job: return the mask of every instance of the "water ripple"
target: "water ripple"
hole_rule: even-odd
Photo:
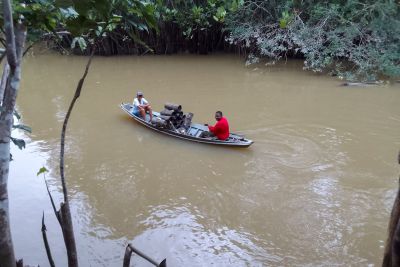
[[[155,257],[161,259],[167,257],[169,266],[182,266],[190,263],[190,266],[261,266],[268,263],[277,263],[282,260],[280,257],[268,252],[268,247],[273,247],[272,244],[266,244],[247,232],[240,232],[234,229],[231,229],[226,226],[216,226],[212,229],[204,225],[204,218],[195,207],[170,207],[166,205],[162,205],[152,208],[151,215],[140,223],[147,229],[133,240],[135,244],[139,244],[150,250],[150,248],[158,253]]]

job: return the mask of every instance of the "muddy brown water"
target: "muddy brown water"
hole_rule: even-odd
[[[340,87],[338,79],[303,71],[300,62],[294,61],[270,67],[260,66],[246,67],[241,59],[232,55],[198,56],[163,56],[95,58],[80,98],[72,115],[67,134],[66,157],[66,175],[81,266],[121,266],[125,246],[129,242],[157,260],[166,259],[169,266],[380,266],[389,214],[396,190],[399,168],[395,159],[400,146],[400,84],[362,87]],[[24,123],[32,127],[33,132],[29,135],[14,130],[14,135],[27,139],[27,148],[23,151],[13,148],[9,189],[10,193],[12,233],[17,256],[27,264],[48,266],[40,230],[43,210],[56,265],[66,267],[66,254],[60,230],[52,211],[42,177],[35,174],[43,165],[50,171],[46,176],[57,203],[62,200],[58,165],[61,122],[87,59],[83,57],[35,54],[24,59],[23,81],[17,104]],[[139,88],[155,109],[160,111],[164,102],[181,103],[184,110],[195,113],[193,121],[212,123],[215,110],[222,110],[230,122],[231,129],[256,141],[249,149],[230,149],[182,141],[153,132],[132,121],[119,107],[120,102],[131,101]],[[135,256],[132,261],[137,266],[151,266]]]

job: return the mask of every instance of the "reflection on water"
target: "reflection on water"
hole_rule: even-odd
[[[71,200],[80,261],[82,266],[121,266],[125,246],[130,242],[157,260],[167,259],[168,266],[251,266],[380,265],[389,212],[397,185],[395,159],[400,142],[398,137],[400,116],[397,100],[400,95],[400,86],[357,88],[339,87],[336,79],[303,72],[297,61],[273,67],[246,68],[241,60],[233,56],[218,55],[206,57],[185,56],[96,58],[70,121],[66,147],[66,174]],[[40,55],[25,59],[23,81],[18,106],[24,122],[33,128],[26,151],[13,150],[14,160],[11,166],[10,188],[12,231],[18,257],[23,257],[26,263],[48,266],[40,233],[41,214],[44,210],[51,246],[58,265],[64,266],[66,261],[61,232],[52,212],[42,177],[36,177],[37,170],[44,165],[49,169],[48,179],[55,199],[62,200],[58,176],[59,136],[63,117],[87,58]],[[183,104],[183,110],[195,113],[194,121],[211,123],[215,110],[221,109],[229,119],[232,129],[256,141],[249,149],[228,149],[180,141],[148,130],[135,123],[118,108],[119,103],[131,100],[139,87],[156,110],[160,110],[166,101]],[[138,266],[150,266],[135,256],[132,262]]]
[[[159,258],[166,257],[171,260],[167,263],[173,266],[179,266],[183,263],[190,263],[191,266],[227,266],[231,265],[238,266],[247,266],[250,262],[254,266],[261,266],[265,264],[279,263],[282,259],[280,257],[268,252],[268,250],[274,251],[274,244],[264,243],[262,241],[241,229],[237,231],[224,226],[208,228],[204,227],[210,219],[204,217],[199,209],[193,207],[189,204],[187,208],[174,203],[173,208],[166,205],[155,207],[151,207],[151,215],[141,223],[147,230],[135,238],[133,243],[138,245],[146,244],[150,247],[154,244],[162,244],[162,250],[157,252]],[[186,198],[182,198],[182,202],[185,202]],[[210,223],[217,223],[211,220]],[[183,255],[182,251],[187,251]],[[193,210],[194,214],[189,211]]]

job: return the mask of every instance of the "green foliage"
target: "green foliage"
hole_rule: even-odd
[[[133,39],[139,39],[137,36],[137,31],[148,31],[150,28],[157,29],[157,24],[155,16],[155,9],[154,5],[145,1],[133,0],[116,0],[112,1],[106,0],[66,0],[62,1],[57,1],[56,5],[60,8],[64,23],[63,27],[69,31],[74,38],[71,45],[74,49],[77,43],[82,50],[86,50],[88,44],[94,44],[94,41],[105,37],[109,34],[119,29],[123,30]]]
[[[59,12],[57,8],[53,5],[52,1],[38,0],[34,0],[28,1],[18,0],[13,2],[14,19],[22,19],[25,23],[28,28],[35,28],[36,30],[51,31],[55,30],[60,19]]]
[[[11,136],[10,138],[14,145],[18,146],[18,148],[22,150],[26,145],[25,141],[22,139],[15,138]],[[19,129],[29,133],[32,133],[32,131],[31,127],[28,126],[23,124],[13,124],[12,127],[14,129]],[[14,109],[13,115],[15,116],[17,120],[20,120],[21,117],[17,110]],[[10,159],[12,159],[12,155],[10,153]]]
[[[76,44],[77,42],[79,46],[82,51],[83,51],[87,48],[87,44],[84,38],[82,37],[76,37],[72,40],[71,47],[73,50],[76,46]]]
[[[23,139],[19,139],[17,138],[11,137],[11,140],[14,144],[15,145],[20,149],[23,150],[21,149],[25,148],[26,145],[24,140]]]
[[[172,22],[179,28],[184,36],[188,39],[192,39],[195,33],[209,31],[215,28],[221,28],[227,16],[231,13],[236,11],[243,2],[242,0],[236,0],[232,1],[220,0],[194,1],[185,1],[176,0],[172,1],[155,1],[158,13],[161,21]]]
[[[282,14],[282,16],[280,20],[279,19],[279,24],[280,28],[284,29],[285,28],[287,27],[289,23],[293,20],[293,16],[291,13],[290,15],[288,11],[283,11]]]
[[[26,125],[20,124],[15,125],[11,126],[14,128],[12,129],[20,129],[29,133],[32,133],[32,131],[31,127],[30,127]]]
[[[16,22],[18,20],[23,22],[27,28],[27,43],[37,42],[45,32],[52,32],[56,30],[59,25],[60,18],[61,20],[59,9],[54,6],[53,1],[47,0],[12,0],[13,17]],[[1,9],[0,14],[0,26],[3,30],[3,12]]]
[[[40,176],[38,175],[44,174],[48,172],[47,168],[43,167],[41,167],[37,173],[37,176]]]
[[[400,3],[394,0],[331,0],[317,1],[280,0],[270,1],[248,0],[72,0],[13,0],[15,18],[26,22],[30,40],[37,40],[45,33],[54,33],[58,31],[66,31],[72,33],[68,42],[76,51],[90,50],[96,42],[112,41],[113,46],[119,47],[125,43],[129,42],[146,46],[142,39],[151,40],[153,48],[163,51],[170,49],[178,43],[184,47],[194,46],[195,53],[201,45],[207,50],[211,41],[217,47],[224,38],[232,44],[242,47],[251,52],[248,63],[258,61],[259,57],[271,58],[273,62],[289,56],[304,57],[304,68],[317,72],[328,71],[348,79],[373,80],[382,77],[400,76]],[[159,27],[164,31],[157,37]]]
[[[216,13],[213,17],[215,21],[220,22],[224,22],[225,17],[227,13],[227,12],[223,6],[221,6],[217,8],[217,12]]]
[[[18,120],[20,120],[21,116],[17,110],[15,108],[13,114]]]
[[[73,47],[79,46],[83,51],[97,40],[105,37],[110,33],[121,29],[127,33],[127,36],[133,36],[138,39],[138,31],[149,31],[149,29],[157,29],[157,21],[155,17],[155,6],[148,1],[134,0],[27,0],[13,0],[13,8],[15,20],[22,20],[27,27],[28,31],[28,40],[32,42],[38,41],[44,34],[53,35],[58,41],[57,31],[68,31],[74,39],[71,43]],[[0,25],[3,29],[3,22],[1,10],[0,12],[1,21]]]
[[[271,58],[276,61],[288,55],[297,55],[305,58],[304,64],[305,68],[318,72],[328,70],[347,79],[354,80],[375,80],[381,75],[388,77],[400,76],[400,5],[393,0],[363,1],[354,0],[308,1],[297,1],[295,6],[293,1],[253,1],[248,1],[235,13],[227,21],[227,28],[230,32],[229,42],[248,47],[254,55]]]

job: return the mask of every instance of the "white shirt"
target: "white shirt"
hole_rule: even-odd
[[[138,113],[139,111],[139,106],[142,105],[147,105],[148,103],[148,101],[144,98],[142,96],[141,103],[138,98],[134,98],[133,105],[133,111],[134,113]]]

